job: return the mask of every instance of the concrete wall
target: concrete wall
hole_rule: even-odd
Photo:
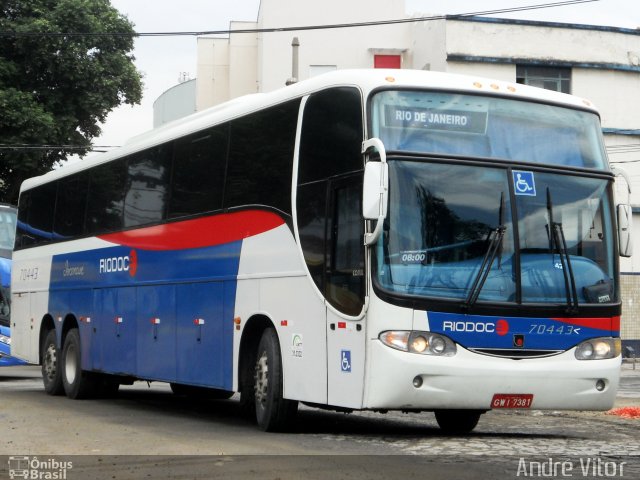
[[[399,25],[328,30],[269,33],[260,35],[258,51],[258,81],[259,91],[266,92],[282,87],[291,75],[291,43],[294,36],[299,37],[300,79],[310,78],[310,65],[335,65],[338,69],[353,68],[373,68],[373,55],[377,52],[404,52],[410,47],[409,28],[404,24]],[[282,0],[262,0],[258,20],[261,28],[331,24],[405,18],[404,0],[370,0],[366,2],[347,2],[340,0],[326,0],[322,2],[307,0],[299,0],[284,8]],[[412,66],[405,57],[404,65]]]
[[[230,99],[229,94],[230,89],[229,84],[230,75],[229,54],[229,39],[200,37],[197,43],[198,52],[197,75],[197,88],[196,103],[198,111]]]

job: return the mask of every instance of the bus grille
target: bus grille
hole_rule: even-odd
[[[549,357],[563,353],[563,350],[549,350],[531,349],[527,350],[519,349],[492,349],[488,348],[484,349],[475,348],[470,350],[476,353],[497,357],[516,359],[536,358]]]

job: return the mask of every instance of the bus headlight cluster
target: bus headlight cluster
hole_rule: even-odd
[[[621,354],[621,342],[620,338],[612,338],[605,337],[601,338],[591,339],[581,343],[576,347],[575,355],[578,360],[594,360],[615,358]]]
[[[0,335],[0,343],[5,343],[3,344],[11,345],[11,338],[7,336],[3,335]]]
[[[456,354],[456,345],[452,340],[445,336],[436,333],[417,331],[388,331],[380,333],[379,338],[383,344],[395,349],[407,352],[427,355],[446,356],[452,356]]]

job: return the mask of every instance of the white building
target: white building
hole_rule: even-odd
[[[624,309],[623,338],[640,339],[640,113],[640,30],[611,27],[477,17],[449,17],[439,20],[366,27],[255,33],[257,30],[367,22],[407,18],[403,0],[292,2],[288,8],[285,0],[261,0],[257,22],[232,22],[230,30],[239,31],[226,38],[199,38],[195,104],[198,111],[244,94],[269,91],[282,87],[292,76],[292,42],[295,36],[299,41],[298,81],[333,69],[386,67],[434,70],[472,75],[528,84],[565,92],[589,99],[600,109],[607,148],[613,165],[625,168],[634,184],[630,202],[634,205],[636,254],[632,259],[622,259]],[[626,184],[620,181],[617,193],[625,197]]]

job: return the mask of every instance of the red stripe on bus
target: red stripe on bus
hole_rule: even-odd
[[[615,317],[608,317],[586,318],[552,318],[552,320],[582,327],[595,329],[616,331],[620,330],[620,316]]]
[[[257,210],[247,210],[238,212],[222,214],[208,217],[182,221],[99,236],[104,241],[142,250],[178,250],[198,248],[220,245],[237,241],[274,229],[284,224],[284,220],[278,215],[272,212]]]

